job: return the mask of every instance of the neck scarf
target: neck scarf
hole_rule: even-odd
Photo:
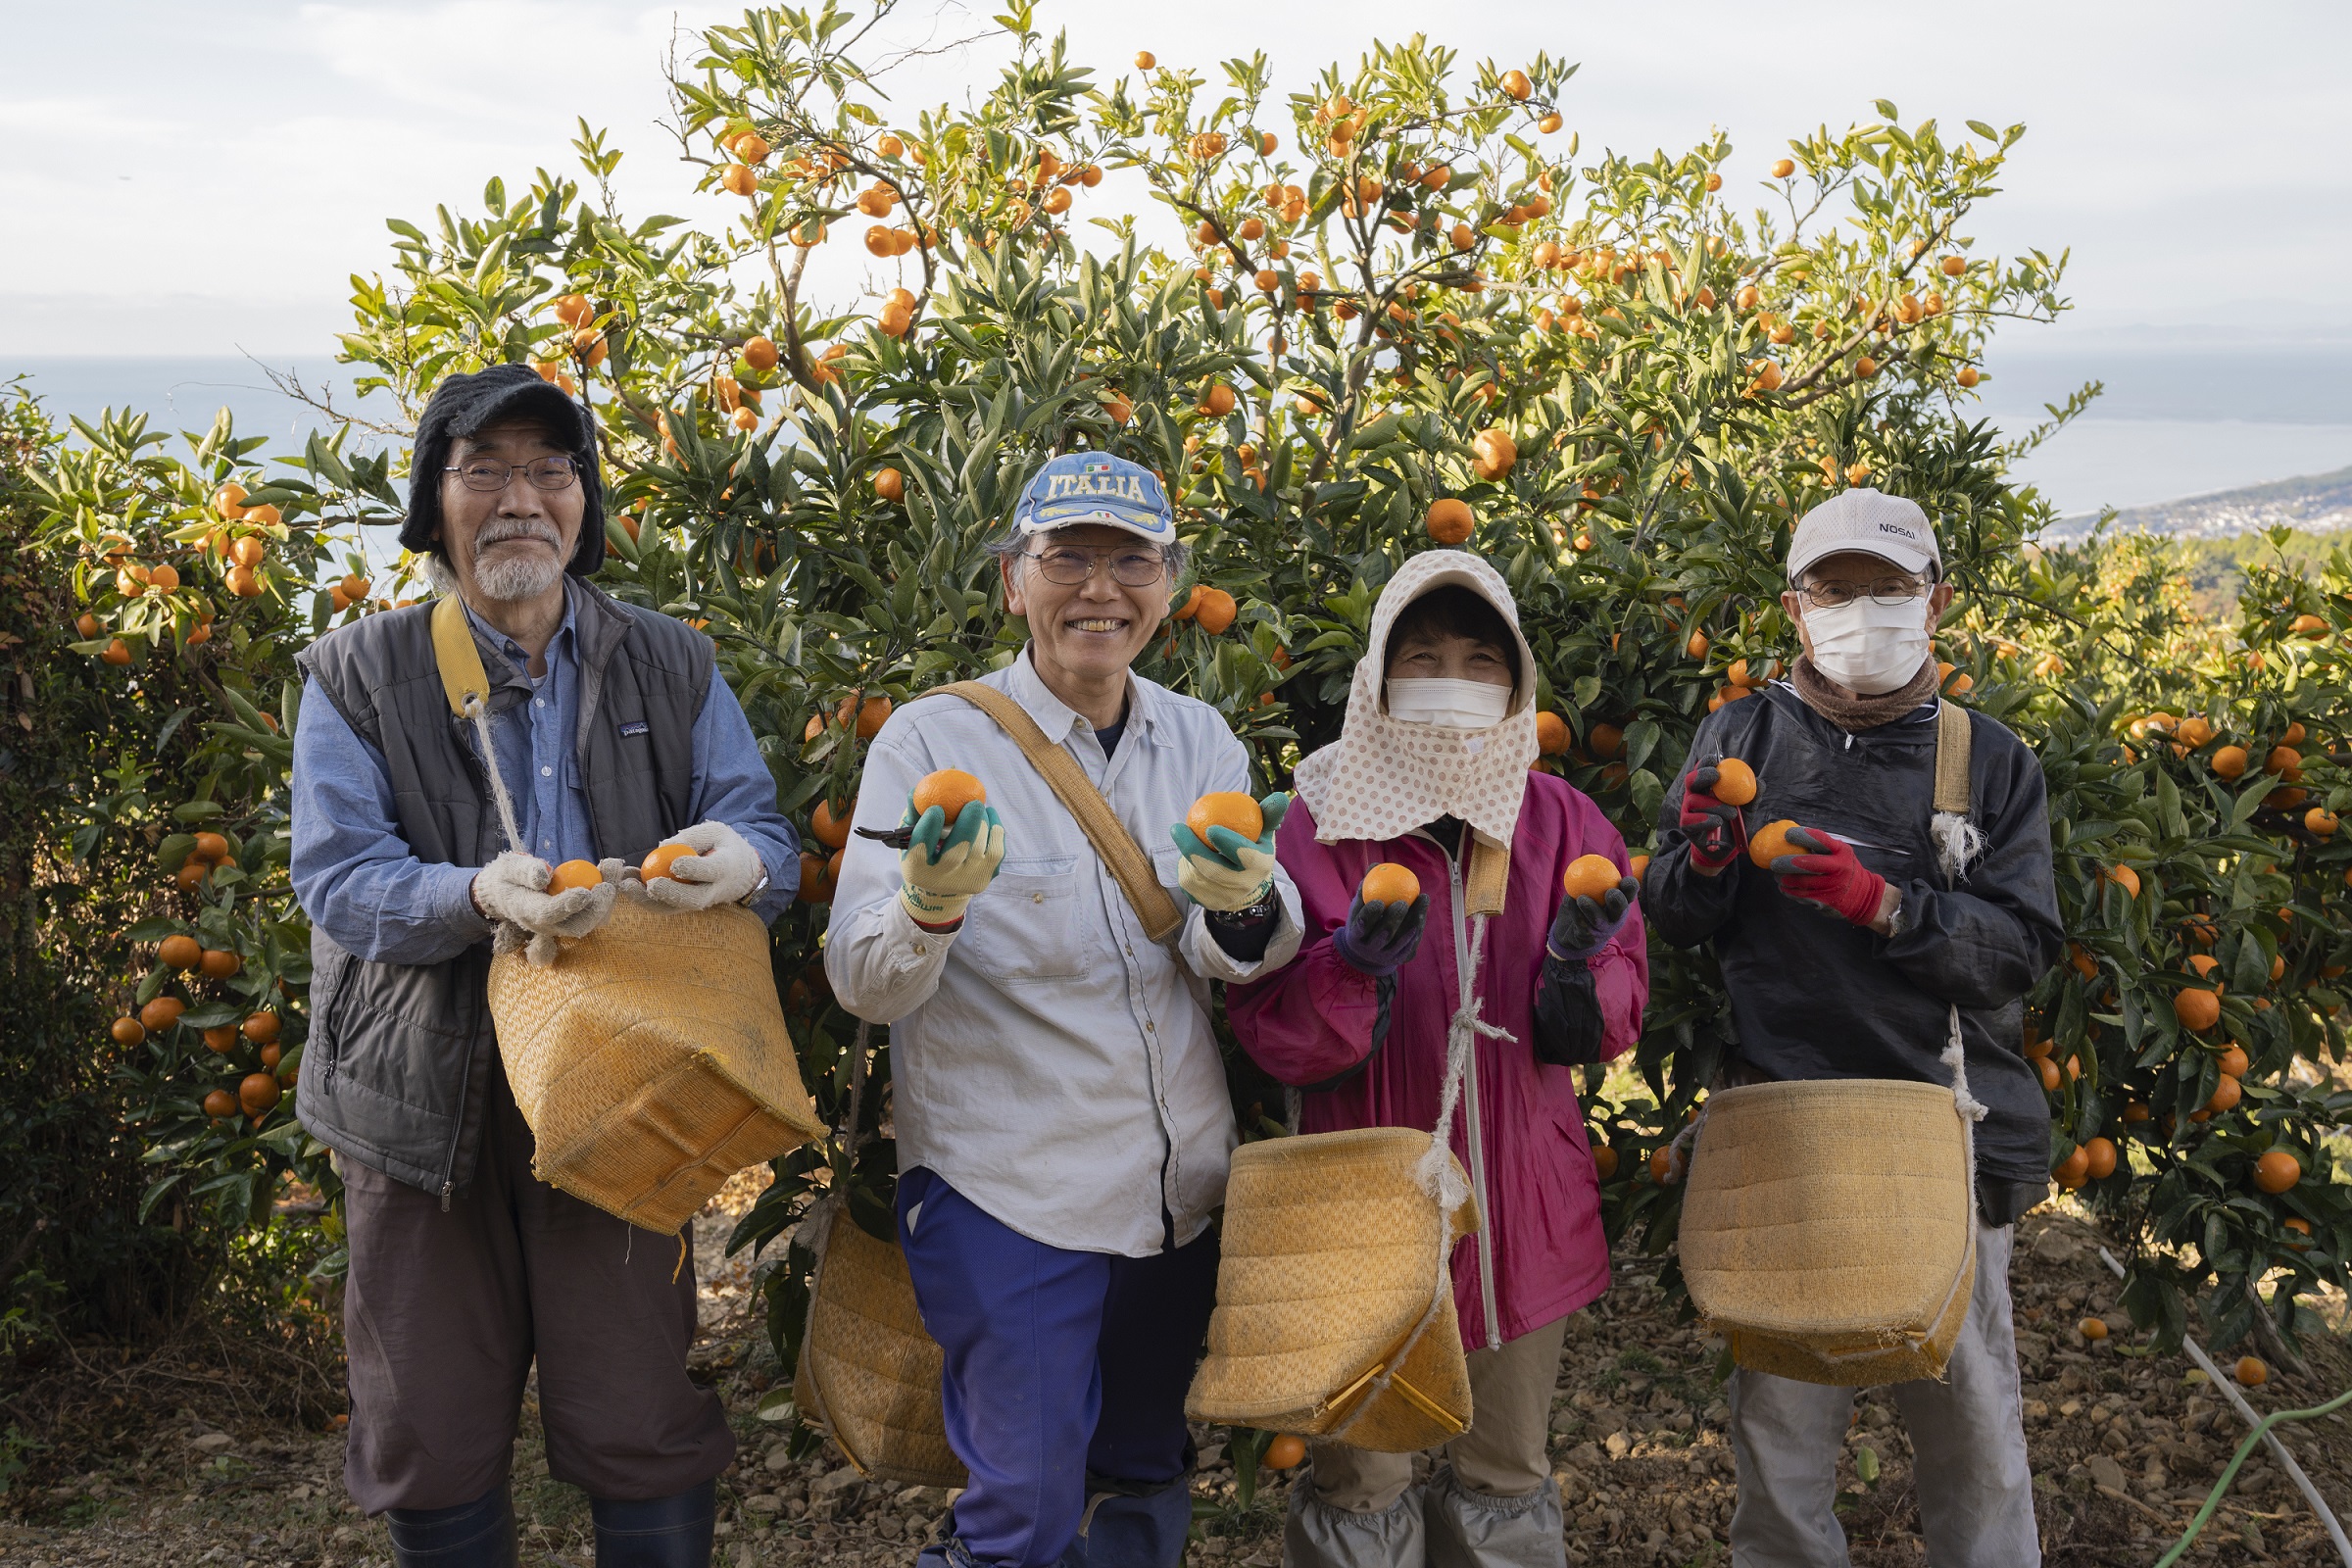
[[[1466,552],[1435,550],[1412,556],[1384,589],[1371,617],[1368,648],[1355,667],[1341,738],[1298,763],[1294,784],[1313,814],[1319,842],[1392,840],[1448,814],[1468,822],[1480,836],[1508,847],[1525,793],[1527,771],[1539,755],[1535,721],[1535,660],[1518,628],[1515,605],[1498,571]],[[1393,717],[1383,702],[1387,638],[1400,611],[1422,594],[1448,583],[1469,587],[1499,610],[1518,644],[1520,676],[1505,718],[1485,730],[1463,730]]]
[[[1869,730],[1903,717],[1929,702],[1938,690],[1938,674],[1936,661],[1930,657],[1908,684],[1886,693],[1865,696],[1851,693],[1830,681],[1814,665],[1809,657],[1800,655],[1791,672],[1791,685],[1805,705],[1848,734]]]

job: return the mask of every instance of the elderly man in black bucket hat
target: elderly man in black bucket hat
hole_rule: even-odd
[[[714,1480],[735,1452],[719,1400],[686,1374],[697,1292],[687,1239],[655,1238],[533,1177],[533,1142],[499,1063],[485,987],[493,942],[581,934],[603,915],[611,885],[548,893],[552,865],[569,859],[635,861],[661,842],[689,843],[662,901],[690,908],[739,901],[770,918],[797,888],[798,845],[740,706],[715,672],[712,644],[679,621],[615,601],[586,581],[603,560],[605,531],[594,424],[585,410],[518,365],[445,380],[418,422],[404,546],[430,555],[430,575],[465,615],[441,614],[445,636],[469,636],[489,680],[488,748],[453,710],[438,670],[433,604],[382,612],[332,632],[300,655],[305,699],[295,740],[291,873],[314,932],[311,1030],[297,1099],[304,1126],[336,1151],[344,1178],[350,1264],[345,1303],[352,1411],[345,1479],[368,1513],[388,1513],[395,1561],[405,1568],[506,1568],[515,1557],[508,1476],[525,1382],[535,1363],[549,1472],[591,1495],[599,1568],[698,1568],[710,1560]]]

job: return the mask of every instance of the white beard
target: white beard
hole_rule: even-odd
[[[475,563],[475,578],[477,589],[485,598],[496,601],[521,601],[537,598],[553,586],[563,574],[564,564],[560,559],[524,554],[503,553],[492,561]]]
[[[501,602],[530,599],[546,591],[563,572],[562,563],[546,563],[528,557],[507,559],[489,565],[476,562],[476,588],[483,598]],[[437,595],[453,598],[461,593],[461,582],[452,564],[438,554],[428,554],[421,563],[424,575]]]

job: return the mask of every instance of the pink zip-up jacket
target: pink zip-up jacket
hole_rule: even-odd
[[[1610,1274],[1592,1160],[1572,1069],[1539,1064],[1532,1054],[1535,1003],[1547,937],[1567,865],[1581,855],[1599,853],[1628,868],[1623,839],[1590,799],[1558,777],[1531,771],[1516,828],[1503,912],[1489,921],[1478,985],[1483,1018],[1515,1038],[1479,1037],[1451,1141],[1475,1187],[1484,1225],[1453,1253],[1453,1279],[1466,1348],[1494,1348],[1574,1311],[1606,1291]],[[1272,1075],[1291,1086],[1324,1082],[1366,1058],[1376,1011],[1375,982],[1338,957],[1330,935],[1345,923],[1363,873],[1385,859],[1412,869],[1432,903],[1415,957],[1398,972],[1388,1038],[1365,1071],[1333,1090],[1304,1092],[1300,1132],[1315,1133],[1379,1125],[1434,1129],[1443,1083],[1448,1022],[1457,1005],[1460,958],[1469,949],[1469,922],[1459,917],[1461,875],[1440,843],[1420,832],[1390,841],[1319,844],[1308,807],[1295,799],[1278,834],[1278,858],[1301,894],[1306,936],[1296,961],[1270,977],[1228,988],[1228,1014],[1242,1047]],[[1637,1041],[1649,987],[1644,932],[1638,906],[1590,964],[1603,1020],[1603,1057],[1619,1056]]]

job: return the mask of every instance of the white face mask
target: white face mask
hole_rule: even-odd
[[[1927,625],[1927,602],[1924,598],[1886,606],[1866,596],[1837,610],[1807,606],[1803,619],[1810,638],[1814,665],[1829,679],[1860,695],[1880,695],[1899,688],[1915,677],[1928,657],[1931,641]]]
[[[1514,688],[1479,681],[1449,678],[1391,678],[1386,684],[1388,711],[1393,718],[1462,730],[1479,730],[1493,727],[1506,718]]]

